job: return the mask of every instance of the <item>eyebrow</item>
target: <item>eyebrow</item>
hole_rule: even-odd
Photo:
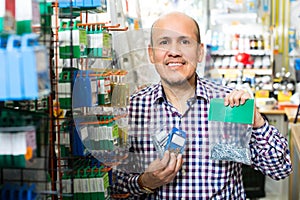
[[[164,36],[156,39],[159,40],[167,40],[173,38],[168,36]],[[177,38],[175,38],[180,40],[185,39],[191,39],[191,37],[185,36],[180,36]]]
[[[179,38],[180,40],[185,39],[190,39],[195,40],[191,38],[193,37],[184,36],[180,36]]]

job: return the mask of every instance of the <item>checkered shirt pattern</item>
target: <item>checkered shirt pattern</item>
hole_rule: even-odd
[[[224,98],[231,89],[202,78],[197,77],[196,96],[188,102],[189,108],[184,114],[180,114],[166,99],[161,84],[153,85],[140,91],[131,97],[129,112],[129,121],[131,137],[131,146],[130,151],[134,153],[140,154],[139,159],[145,169],[149,163],[154,160],[157,153],[152,141],[151,135],[157,130],[163,128],[169,131],[174,127],[178,128],[186,132],[187,136],[187,142],[183,158],[184,162],[182,168],[172,182],[157,189],[156,193],[147,196],[140,191],[137,182],[138,174],[133,174],[122,172],[116,172],[117,181],[113,188],[125,192],[129,192],[132,194],[131,199],[206,199],[246,199],[242,179],[241,169],[242,164],[230,161],[219,161],[209,159],[209,141],[208,120],[209,102],[211,98]],[[254,168],[277,180],[287,177],[292,170],[287,141],[279,132],[276,128],[270,125],[267,121],[263,127],[253,130],[250,143],[251,157]]]

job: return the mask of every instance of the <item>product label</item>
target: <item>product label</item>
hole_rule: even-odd
[[[80,48],[80,52],[84,53],[82,52],[84,52],[87,45],[87,35],[85,30],[81,29],[79,31],[79,38]]]
[[[0,0],[0,18],[3,18],[5,15],[5,0]],[[1,23],[0,25],[1,27]]]
[[[15,0],[16,14],[15,19],[16,17],[16,21],[31,20],[32,20],[32,0]]]
[[[108,33],[103,33],[103,43],[102,56],[105,57],[111,57],[112,55],[112,35]]]

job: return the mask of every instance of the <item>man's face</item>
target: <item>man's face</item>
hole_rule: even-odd
[[[197,43],[196,27],[194,22],[190,19],[186,17],[181,17],[173,16],[162,19],[157,22],[153,28],[152,33],[152,39],[153,45],[149,46],[148,50],[151,62],[154,63],[157,71],[164,82],[170,85],[174,85],[183,83],[190,80],[194,75],[197,65],[197,63],[201,61],[202,57],[202,49],[201,45]]]

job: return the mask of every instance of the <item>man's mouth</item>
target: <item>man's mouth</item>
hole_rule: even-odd
[[[172,67],[177,67],[181,66],[185,64],[184,62],[169,62],[168,61],[167,66]]]

